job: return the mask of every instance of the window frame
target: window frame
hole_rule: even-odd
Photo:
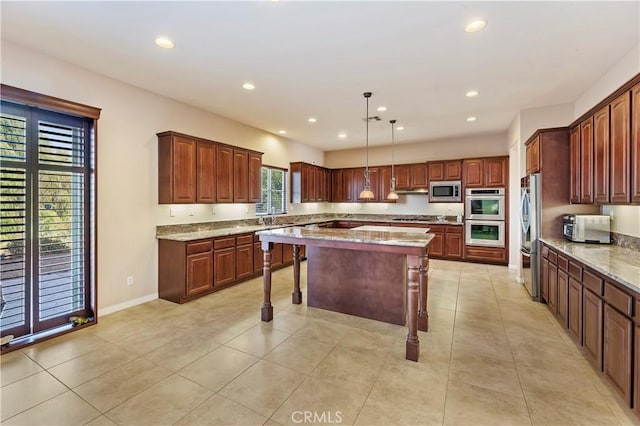
[[[260,177],[261,175],[261,202],[256,204],[256,216],[279,215],[287,214],[288,208],[287,195],[288,175],[289,171],[288,169],[275,166],[271,166],[263,164],[261,167]],[[262,204],[263,195],[262,175],[263,169],[268,169],[268,183],[266,191],[267,195],[266,206],[272,205],[271,204],[272,195],[274,190],[271,188],[272,180],[272,171],[276,170],[277,171],[283,172],[283,179],[282,200],[283,207],[281,211],[277,211],[273,213],[269,213],[268,211],[258,211],[258,204]]]

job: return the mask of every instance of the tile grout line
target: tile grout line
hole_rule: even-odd
[[[448,397],[451,371],[451,365],[453,352],[453,348],[455,335],[455,326],[458,310],[457,312],[458,301],[460,289],[460,282],[462,270],[460,269],[458,272],[457,288],[456,295],[456,301],[454,309],[454,318],[452,328],[452,334],[450,347],[448,368],[447,375],[447,385],[445,389],[444,402],[442,416],[442,420],[441,424],[445,425],[444,424],[446,413],[446,409]]]

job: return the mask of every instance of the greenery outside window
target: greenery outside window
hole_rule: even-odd
[[[285,214],[287,205],[286,200],[287,174],[287,170],[275,167],[266,166],[262,166],[261,171],[261,202],[256,205],[256,215],[277,214]]]

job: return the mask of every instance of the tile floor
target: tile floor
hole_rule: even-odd
[[[305,424],[309,423],[375,425],[428,424],[497,425],[639,424],[638,420],[597,373],[543,305],[531,302],[525,290],[514,281],[514,273],[503,267],[440,261],[430,261],[430,332],[421,334],[421,356],[419,364],[404,360],[406,328],[291,304],[291,267],[274,273],[274,322],[260,323],[261,277],[184,305],[157,300],[100,318],[99,325],[1,356],[1,423],[8,425],[128,425]]]

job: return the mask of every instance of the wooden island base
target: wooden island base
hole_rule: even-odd
[[[433,238],[433,234],[412,235],[402,232],[396,233],[324,229],[310,230],[302,228],[282,228],[259,232],[264,256],[263,273],[263,284],[264,298],[261,314],[261,320],[267,322],[273,320],[273,307],[271,303],[271,253],[275,243],[294,244],[294,287],[292,295],[292,303],[301,304],[299,246],[303,245],[307,247],[309,305],[398,324],[407,324],[406,359],[417,362],[419,358],[419,345],[418,330],[428,331],[427,299],[428,279],[428,246]]]

